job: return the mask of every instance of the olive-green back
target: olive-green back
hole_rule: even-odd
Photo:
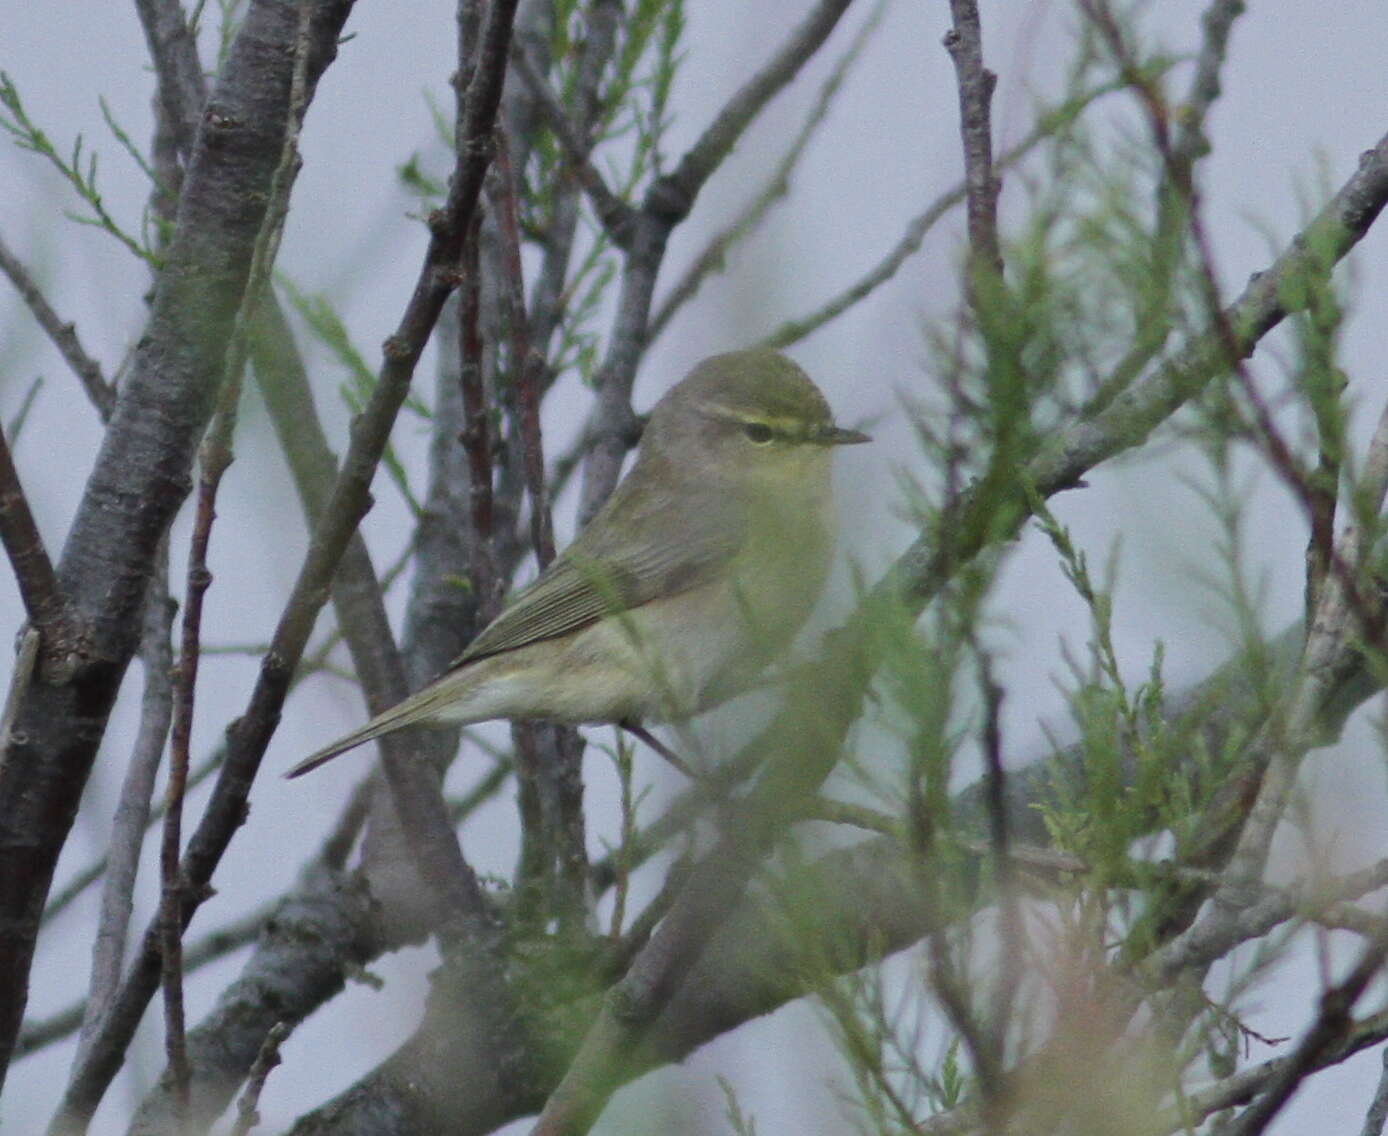
[[[606,616],[639,607],[655,599],[677,595],[714,578],[742,546],[745,526],[741,504],[724,493],[685,486],[653,488],[666,480],[653,477],[652,461],[635,467],[579,537],[474,640],[452,666],[457,666],[577,631]]]

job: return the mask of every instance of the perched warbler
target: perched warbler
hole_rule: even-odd
[[[795,363],[774,351],[746,350],[706,358],[653,408],[633,467],[577,539],[479,635],[445,673],[426,687],[298,763],[287,775],[295,777],[360,744],[416,722],[472,723],[497,718],[546,719],[570,723],[678,720],[718,704],[749,687],[800,628],[822,590],[832,549],[831,447],[870,441],[864,433],[838,427],[821,392]]]

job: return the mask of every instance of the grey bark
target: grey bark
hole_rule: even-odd
[[[245,283],[271,180],[281,155],[289,94],[298,6],[279,0],[252,3],[200,123],[175,230],[153,299],[152,310],[67,538],[58,579],[80,629],[72,642],[45,644],[41,671],[22,700],[0,771],[0,1065],[7,1064],[23,1014],[35,939],[58,853],[66,840],[118,687],[139,639],[142,607],[158,545],[188,491],[194,451],[212,410],[224,352]],[[335,55],[338,35],[352,5],[350,0],[319,0],[315,9],[308,69],[310,91]]]

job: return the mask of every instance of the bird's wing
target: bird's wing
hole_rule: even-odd
[[[641,606],[649,601],[678,594],[712,579],[734,556],[744,539],[736,508],[724,498],[686,502],[674,509],[667,499],[624,492],[625,481],[583,533],[534,583],[520,593],[449,668],[573,632],[609,615]]]

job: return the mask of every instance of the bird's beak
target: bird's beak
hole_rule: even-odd
[[[849,445],[866,443],[872,441],[871,436],[860,431],[848,429],[836,426],[828,426],[818,433],[816,441],[826,445]]]

